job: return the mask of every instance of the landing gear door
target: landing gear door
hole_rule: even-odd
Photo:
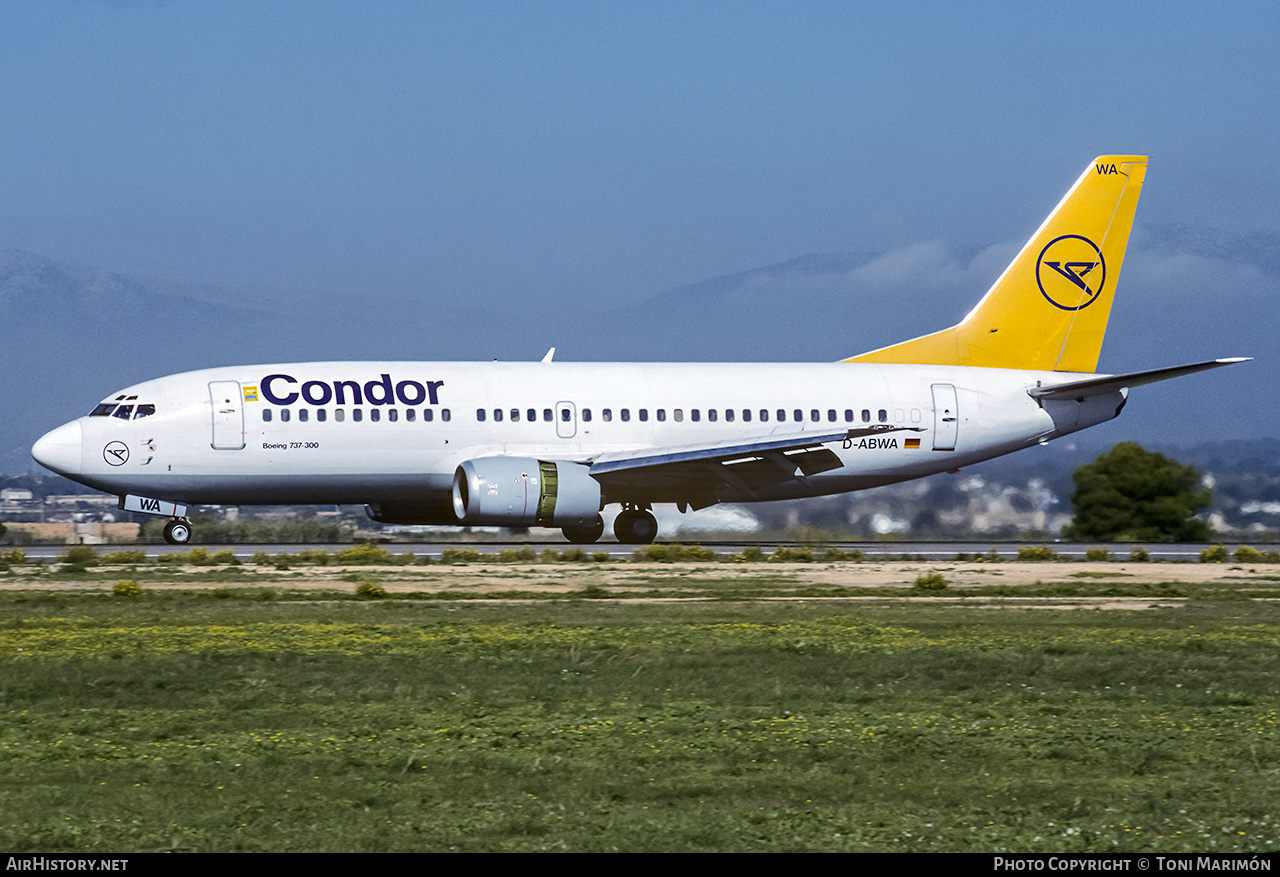
[[[245,448],[243,401],[243,392],[240,384],[235,381],[218,381],[208,383],[212,410],[212,448],[220,450],[238,450]]]
[[[932,384],[932,391],[934,410],[934,437],[933,450],[952,451],[956,448],[958,430],[958,410],[957,393],[953,384]]]

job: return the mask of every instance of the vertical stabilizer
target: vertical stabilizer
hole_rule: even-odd
[[[1147,165],[1146,156],[1110,155],[1096,158],[978,304],[959,324],[949,329],[850,358],[848,362],[917,363],[1081,372],[1095,372]]]

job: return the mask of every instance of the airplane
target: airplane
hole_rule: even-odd
[[[192,504],[364,504],[369,517],[385,523],[559,528],[570,543],[587,544],[602,538],[606,505],[620,505],[612,531],[621,544],[647,544],[659,534],[653,504],[674,503],[681,512],[722,504],[838,494],[951,471],[1109,421],[1121,413],[1131,388],[1246,360],[1242,356],[1121,375],[1095,372],[1148,161],[1146,156],[1106,155],[1094,159],[973,310],[954,327],[832,363],[768,364],[555,363],[553,348],[541,362],[323,362],[212,368],[150,380],[113,393],[86,415],[44,434],[32,448],[33,459],[54,472],[118,497],[121,509],[169,518],[163,536],[172,544],[190,541]]]

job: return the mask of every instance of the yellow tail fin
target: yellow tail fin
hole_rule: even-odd
[[[949,329],[850,358],[848,362],[917,363],[1083,372],[1095,371],[1147,164],[1147,156],[1109,155],[1095,159],[979,303],[959,324]]]

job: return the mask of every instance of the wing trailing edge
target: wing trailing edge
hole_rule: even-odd
[[[901,431],[920,432],[922,427],[876,426],[846,429],[820,433],[799,433],[778,437],[764,437],[754,440],[725,442],[679,448],[656,448],[602,455],[592,462],[590,471],[593,476],[666,465],[689,463],[724,463],[768,453],[782,453],[816,449],[827,443],[840,442],[861,437]]]

